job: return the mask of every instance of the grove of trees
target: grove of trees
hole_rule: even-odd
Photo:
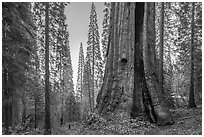
[[[2,2],[2,134],[46,134],[44,135],[68,133],[83,134],[83,129],[92,125],[95,127],[100,123],[109,123],[109,121],[116,123],[120,123],[124,121],[147,121],[157,126],[171,125],[176,123],[175,112],[181,109],[189,110],[199,108],[202,104],[202,2],[197,2],[104,2],[103,19],[102,25],[97,23],[98,18],[95,4],[90,2],[90,8],[89,25],[87,29],[87,43],[80,43],[78,63],[77,80],[75,85],[73,80],[72,53],[69,49],[74,46],[70,44],[69,38],[71,34],[69,32],[65,10],[73,3],[63,2]],[[103,31],[99,34],[99,25]],[[93,128],[96,130],[101,130],[101,128]],[[84,54],[84,48],[86,48],[86,54]]]

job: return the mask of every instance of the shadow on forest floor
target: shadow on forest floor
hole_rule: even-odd
[[[190,109],[186,109],[180,108],[172,111],[173,118],[175,122],[175,124],[166,126],[156,126],[147,122],[141,121],[130,123],[132,122],[114,122],[110,121],[110,122],[94,124],[90,125],[88,125],[79,126],[83,124],[79,124],[74,128],[68,129],[67,125],[60,127],[55,128],[52,133],[54,134],[79,135],[132,135],[136,134],[143,135],[201,135],[202,133],[202,106],[198,106],[197,108]]]

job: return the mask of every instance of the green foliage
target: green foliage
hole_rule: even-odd
[[[164,68],[163,66],[164,72],[164,87],[165,95],[169,105],[173,107],[174,102],[178,106],[187,104],[189,88],[190,78],[190,61],[191,33],[190,28],[191,30],[191,13],[192,7],[191,3],[187,2],[182,2],[178,3],[172,2],[165,2],[164,27]],[[201,66],[202,62],[201,55],[201,23],[201,13],[202,11],[200,5],[202,4],[198,2],[199,3],[195,3],[195,38],[194,36],[195,48],[194,56],[195,62],[195,95],[197,103],[201,98],[201,87],[199,87],[201,80]],[[160,29],[158,25],[160,21],[159,18],[159,14],[161,7],[161,3],[156,3],[156,23],[155,21],[156,27],[156,49],[158,49],[159,41],[159,29]]]
[[[174,42],[175,39],[177,35],[177,30],[178,20],[179,19],[175,18],[175,14],[173,10],[172,11],[172,7],[174,7],[177,5],[175,3],[165,2],[164,5],[164,29],[163,31],[164,35],[163,56],[163,78],[164,76],[163,82],[164,96],[166,100],[167,105],[171,108],[173,108],[175,103],[174,100],[173,96],[174,92],[173,87],[173,66],[175,55],[173,51],[175,47]],[[156,39],[156,44],[157,58],[156,62],[158,67],[159,61],[159,56],[158,58],[159,52],[158,54],[160,42],[160,29],[161,29],[159,25],[160,23],[160,17],[161,3],[155,3],[156,15],[155,19]]]
[[[177,18],[179,19],[180,25],[176,26],[178,30],[178,36],[174,41],[176,48],[174,51],[177,56],[177,60],[175,62],[175,70],[176,76],[174,79],[179,82],[178,90],[179,92],[179,96],[183,97],[188,98],[188,94],[190,85],[190,58],[191,38],[191,30],[190,32],[191,26],[191,17],[192,3],[182,2],[177,4],[179,5],[174,9]],[[202,74],[201,69],[202,60],[201,57],[201,28],[201,24],[200,20],[202,11],[200,7],[201,3],[197,2],[199,3],[195,3],[195,14],[194,18],[195,22],[194,39],[194,61],[195,67],[194,65],[195,92],[195,96],[196,102],[200,102],[201,98],[201,87],[199,86],[201,81],[201,75],[199,74]],[[200,79],[200,81],[197,80]]]
[[[92,110],[92,107],[91,94],[93,92],[93,88],[92,84],[94,83],[91,83],[92,79],[91,74],[90,61],[89,59],[86,63],[85,61],[83,76],[83,102],[82,100],[83,107],[82,105],[83,109],[83,113],[85,113],[82,115],[88,115],[88,112],[89,114]]]
[[[94,3],[93,2],[91,6],[90,21],[88,33],[88,38],[87,45],[88,43],[86,57],[84,66],[83,77],[83,98],[82,103],[83,101],[82,111],[83,115],[89,115],[87,114],[93,111],[93,110],[96,99],[97,93],[98,95],[98,90],[100,87],[102,83],[102,68],[103,70],[102,61],[100,48],[99,41],[99,34],[97,22],[97,16]]]
[[[122,113],[124,112],[118,114],[120,115],[111,114],[109,114],[114,116],[114,119],[112,119],[108,120],[101,116],[96,113],[92,113],[87,120],[83,124],[81,128],[80,126],[80,132],[74,134],[81,135],[198,135],[202,134],[202,119],[201,117],[202,113],[202,109],[200,105],[198,108],[188,110],[186,109],[177,109],[172,112],[172,115],[175,121],[175,124],[161,127],[150,123],[139,118],[135,119],[129,119],[126,115],[128,114]]]
[[[102,51],[103,59],[101,56],[101,51],[99,41],[99,36],[96,10],[93,2],[91,6],[90,21],[88,33],[87,52],[85,63],[84,62],[83,48],[81,43],[79,54],[77,86],[77,98],[83,93],[81,102],[78,101],[74,92],[73,74],[70,51],[68,28],[66,22],[66,17],[64,13],[67,3],[61,2],[49,2],[49,16],[50,20],[49,25],[50,64],[51,116],[51,122],[53,127],[57,126],[62,130],[67,130],[63,133],[76,134],[119,134],[123,135],[130,134],[201,134],[201,108],[188,110],[180,109],[173,111],[173,116],[176,122],[175,126],[160,128],[140,118],[130,119],[129,115],[125,112],[118,112],[118,114],[111,113],[107,116],[103,117],[94,112],[94,104],[97,93],[101,86],[103,75],[103,70],[108,42],[109,32],[110,8],[110,3],[105,3],[102,39]],[[25,2],[3,2],[2,5],[2,120],[3,134],[17,134],[21,135],[34,134],[44,134],[43,128],[45,100],[44,98],[45,64],[45,7],[44,3],[40,2],[29,3]],[[174,103],[178,106],[185,106],[188,100],[190,65],[190,43],[191,13],[192,7],[191,3],[184,2],[178,3],[169,3],[165,3],[164,56],[164,83],[165,97],[169,107],[174,108]],[[197,104],[202,104],[202,6],[202,2],[195,2],[195,35],[194,39],[195,45],[194,59],[195,69],[195,95]],[[159,29],[158,25],[160,21],[157,19],[159,14],[156,14],[156,45],[159,45],[158,37],[159,35]],[[84,123],[79,123],[81,111],[83,113]],[[74,130],[70,131],[67,127],[68,123],[72,123]],[[63,118],[63,122],[64,127],[59,127],[60,119]],[[160,5],[156,3],[157,9],[156,13],[160,11]]]
[[[79,107],[78,105],[80,104],[77,104],[74,94],[75,93],[69,93],[67,98],[65,102],[66,107],[65,114],[65,122],[70,122],[68,123],[72,122],[77,121],[80,119],[79,112]]]
[[[16,126],[13,128],[10,127],[8,131],[7,132],[5,128],[2,129],[2,134],[4,135],[8,134],[13,135],[43,135],[44,131],[38,128],[34,129],[32,128],[33,120],[32,121],[33,117],[31,118],[32,117],[28,117],[25,122],[26,123],[21,123]]]
[[[74,89],[73,86],[73,73],[71,59],[69,41],[69,33],[67,27],[66,21],[66,17],[64,13],[65,7],[68,3],[60,2],[50,2],[49,5],[49,31],[50,41],[49,39],[50,51],[50,58],[49,56],[50,64],[50,70],[51,98],[52,98],[51,102],[52,122],[55,123],[59,123],[61,118],[64,115],[65,111],[68,107],[66,104],[67,98],[69,93],[73,93]],[[45,50],[44,43],[45,39],[44,38],[45,30],[44,25],[45,27],[45,20],[41,16],[45,14],[45,7],[43,3],[39,2],[38,3],[34,3],[34,15],[36,26],[38,26],[36,33],[42,35],[38,35],[37,39],[37,43],[38,47],[37,50],[39,61],[39,72],[37,72],[41,75],[44,75],[45,71],[44,64]],[[44,77],[40,77],[41,84],[42,83],[44,83]]]
[[[103,63],[101,55],[100,45],[99,40],[99,34],[97,20],[97,16],[94,3],[91,4],[90,22],[88,32],[88,38],[87,45],[88,43],[86,56],[85,63],[84,72],[86,76],[83,77],[85,77],[84,81],[86,82],[83,83],[87,83],[89,84],[87,89],[85,95],[89,95],[85,97],[89,99],[90,110],[94,110],[93,109],[95,106],[96,99],[99,89],[100,88],[102,84],[103,72]],[[87,79],[89,81],[86,81]],[[89,72],[90,69],[90,74]],[[88,65],[87,63],[88,61]]]
[[[88,43],[87,50],[86,62],[89,58],[90,61],[91,71],[93,75],[93,65],[92,63],[94,58],[94,88],[98,89],[101,86],[102,82],[102,60],[100,48],[99,41],[99,34],[97,20],[97,16],[94,3],[93,2],[91,6],[90,21],[88,33],[88,38],[87,45]]]
[[[103,63],[105,65],[106,54],[108,45],[109,37],[109,30],[110,14],[110,8],[111,4],[107,2],[104,3],[105,7],[103,11],[104,13],[103,25],[102,23],[103,27],[102,38],[102,41],[101,39],[102,47]]]
[[[109,113],[109,116],[107,118],[99,115],[95,112],[93,113],[91,113],[88,118],[85,122],[81,130],[81,133],[79,134],[84,134],[111,135],[121,135],[140,134],[145,134],[145,132],[147,132],[151,129],[156,127],[152,124],[146,121],[144,121],[140,119],[131,119],[128,117],[126,116],[129,115],[125,112],[120,112],[117,114],[115,114]],[[96,131],[92,133],[91,131]]]

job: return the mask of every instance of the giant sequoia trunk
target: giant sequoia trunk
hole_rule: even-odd
[[[115,114],[115,116],[119,115],[125,111],[129,118],[133,118],[140,117],[144,118],[156,123],[159,125],[163,125],[171,122],[170,113],[167,108],[166,108],[161,95],[161,91],[159,87],[159,83],[155,63],[155,51],[154,47],[155,42],[154,38],[155,38],[152,12],[153,7],[153,3],[112,3],[111,6],[110,33],[109,38],[109,42],[107,52],[107,62],[105,70],[105,74],[102,87],[98,95],[97,100],[97,104],[96,108],[100,114],[108,116],[110,112]]]

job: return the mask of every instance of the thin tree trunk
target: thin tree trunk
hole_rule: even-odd
[[[177,88],[177,101],[180,108],[181,104],[180,106],[179,94],[179,90],[180,84],[178,79]]]
[[[195,4],[193,1],[192,6],[192,13],[191,28],[191,67],[190,82],[190,88],[189,97],[188,108],[192,108],[196,107],[194,93],[194,16]]]
[[[63,119],[63,97],[62,84],[62,79],[61,81],[62,75],[61,73],[62,69],[62,59],[61,55],[62,57],[61,53],[62,55],[61,50],[59,54],[60,54],[60,70],[59,68],[60,74],[60,86],[61,100],[61,106],[62,104],[61,109],[61,115],[60,122],[62,126],[64,120]]]
[[[35,123],[34,128],[37,129],[37,100],[36,97],[34,101],[35,113]]]
[[[159,79],[160,85],[159,83],[161,91],[163,93],[164,93],[163,84],[163,38],[164,40],[163,36],[164,38],[163,32],[164,34],[164,2],[161,2],[161,6],[160,17],[160,41],[159,56]]]
[[[91,70],[90,66],[90,62],[88,60],[87,64],[88,62],[87,67],[87,71],[88,75],[87,80],[88,84],[87,82],[88,87],[88,91],[89,103],[90,111],[93,112],[92,102],[93,103],[91,96],[91,93],[94,93],[92,92],[94,91],[91,92],[91,85],[90,86],[91,83],[94,84],[90,79],[91,75],[91,71],[89,70]],[[93,86],[92,85],[92,87],[93,87]]]
[[[93,101],[92,106],[93,104],[92,109],[93,112],[95,102],[94,95],[95,88],[94,90],[95,86],[94,85],[95,84],[94,73],[95,70],[94,69],[95,60],[94,62],[95,57],[94,59],[95,53],[94,55],[95,49],[94,45],[95,47],[94,42],[94,30],[93,33],[93,42],[92,45],[93,43],[92,52],[92,57],[93,55],[92,60],[92,72],[93,70],[92,77],[93,86],[92,84],[93,88],[92,86],[93,89],[92,96],[93,100],[91,101]]]
[[[61,125],[63,125],[64,118],[63,117],[63,103],[64,105],[63,101],[64,103],[63,99],[63,95],[62,98],[62,103],[61,116]]]
[[[50,115],[50,103],[49,86],[49,2],[46,2],[45,4],[46,8],[45,13],[45,129],[44,133],[45,135],[49,135],[51,134],[51,130]]]
[[[83,91],[82,88],[83,87],[83,67],[84,67],[84,63],[82,61],[84,61],[81,59],[81,83],[80,84],[81,84],[81,104],[82,104],[82,91]],[[81,55],[81,56],[84,56],[84,54]],[[81,43],[81,47],[82,47],[82,43]],[[82,108],[82,105],[81,105]],[[81,57],[82,58],[82,57]],[[83,57],[84,58],[84,57]]]
[[[83,107],[83,112],[85,112],[85,116],[86,114],[87,116],[88,112],[92,112],[92,97],[91,99],[92,91],[92,75],[90,63],[90,62],[89,58],[85,63],[84,67],[83,78],[83,90],[84,88],[83,93],[84,97],[83,99],[83,103],[84,109]]]
[[[80,104],[80,117],[82,120],[83,116],[83,73],[84,65],[84,61],[83,46],[81,41],[80,45],[79,60],[79,62],[82,64],[79,64],[80,68],[79,72],[80,71],[81,72],[77,75],[80,75],[80,80],[81,78],[80,85],[80,101],[81,99]]]
[[[39,101],[38,98],[39,93],[38,95],[39,90],[38,92],[39,88],[37,85],[35,93],[34,95],[35,95],[34,99],[34,103],[35,115],[35,125],[34,126],[36,130],[38,125],[37,119],[37,115],[38,117],[37,112],[37,102]],[[38,78],[39,78],[38,72],[39,68],[39,59],[37,53],[37,45],[35,48],[36,55],[35,62],[35,82],[39,83],[38,82]]]
[[[83,106],[83,87],[82,89],[83,85],[83,68],[84,66],[82,64],[83,64],[81,61],[81,83],[80,82],[81,86],[81,91],[80,96],[81,100],[80,105],[80,113],[81,117],[80,115],[81,119],[83,119],[83,108],[82,110]],[[81,42],[81,44],[82,44],[82,43]]]

